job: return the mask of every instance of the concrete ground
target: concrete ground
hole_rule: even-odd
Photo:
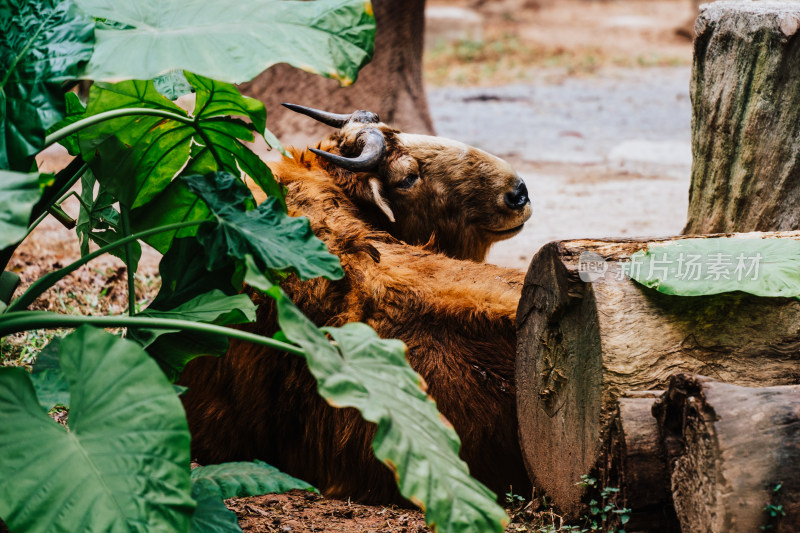
[[[505,158],[515,165],[528,187],[533,201],[534,213],[521,234],[493,247],[488,261],[524,269],[540,245],[556,239],[601,237],[663,236],[680,233],[686,217],[691,159],[690,135],[689,66],[642,69],[616,69],[592,76],[481,88],[437,88],[429,91],[430,105],[438,134],[458,139]]]

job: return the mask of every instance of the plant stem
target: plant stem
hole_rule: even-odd
[[[64,198],[72,187],[82,176],[88,169],[89,167],[88,163],[83,162],[79,157],[75,159],[82,162],[82,166],[71,176],[70,176],[53,197],[55,199],[54,203],[60,203]]]
[[[76,157],[68,166],[56,175],[56,180],[64,180],[59,189],[54,193],[45,192],[39,202],[35,205],[31,215],[34,221],[30,223],[25,238],[43,221],[50,212],[50,208],[64,201],[73,185],[79,180],[89,167],[88,163],[83,162],[80,157]],[[75,167],[79,164],[81,165],[71,173],[70,169]],[[57,184],[54,184],[52,188],[54,191]],[[67,177],[62,178],[62,175]]]
[[[58,204],[58,202],[56,202],[48,208],[47,213],[51,215],[61,224],[67,229],[74,229],[76,225],[76,221],[65,212]]]
[[[80,120],[66,126],[52,133],[45,138],[45,143],[43,149],[71,135],[80,130],[114,118],[118,118],[123,116],[138,115],[158,116],[175,120],[190,125],[194,125],[194,120],[190,117],[181,115],[177,113],[159,109],[147,108],[126,108],[112,110],[96,114]]]
[[[128,241],[125,245],[125,259],[127,274],[128,298],[128,312],[130,316],[134,316],[136,312],[135,281],[134,276],[136,267],[132,268],[132,261],[133,243]],[[131,235],[129,216],[129,208],[120,202],[120,211],[123,236],[127,237]]]
[[[151,235],[201,224],[206,221],[199,220],[197,221],[188,221],[162,226],[130,235],[103,247],[83,257],[64,268],[49,273],[37,280],[7,308],[6,312],[21,311],[25,309],[38,297],[54,284],[64,277],[95,258],[111,250],[138,239],[142,239]]]
[[[42,213],[29,225],[28,230],[23,240],[29,236],[32,232],[47,216],[51,214],[50,210],[52,207]],[[52,203],[53,206],[60,205],[71,196],[74,195],[85,209],[86,205],[77,193],[73,191],[63,196],[57,197],[58,199]],[[72,224],[68,229],[74,228],[75,224]],[[80,173],[76,178],[80,178]]]
[[[85,324],[95,325],[102,328],[129,327],[168,329],[178,329],[219,335],[255,343],[298,355],[306,355],[302,349],[294,345],[263,336],[227,327],[184,320],[145,317],[111,316],[88,316],[66,315],[50,312],[23,311],[4,314],[0,316],[0,337],[23,331],[38,329],[76,328]]]

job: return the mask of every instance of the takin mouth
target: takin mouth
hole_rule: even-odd
[[[524,225],[524,223],[517,226],[507,229],[501,230],[497,230],[486,228],[486,232],[487,231],[496,235],[509,235],[521,231]]]

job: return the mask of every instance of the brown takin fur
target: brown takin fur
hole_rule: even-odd
[[[488,246],[461,242],[433,221],[415,223],[406,228],[388,221],[385,209],[403,219],[422,220],[429,215],[389,187],[397,175],[385,170],[412,164],[390,148],[383,170],[357,174],[341,170],[308,151],[294,151],[294,159],[284,159],[274,170],[279,181],[288,188],[287,201],[291,215],[307,215],[315,232],[339,258],[346,274],[340,281],[319,279],[303,282],[292,276],[281,285],[296,304],[317,326],[339,326],[352,321],[366,322],[383,338],[397,338],[406,342],[408,363],[427,381],[429,393],[462,439],[461,457],[469,464],[471,474],[502,495],[510,487],[522,494],[531,489],[518,444],[514,379],[515,357],[515,316],[524,276],[520,271],[453,258],[428,250],[432,248],[471,258],[483,257]],[[233,340],[225,358],[196,358],[185,369],[180,383],[190,388],[183,398],[193,437],[193,455],[200,463],[261,459],[318,487],[326,495],[375,502],[400,501],[392,473],[374,457],[370,445],[376,427],[363,421],[356,410],[333,408],[317,395],[315,382],[301,357],[276,352],[264,347]],[[273,300],[254,294],[259,309],[257,322],[248,329],[271,337],[277,330]],[[334,135],[320,146],[340,150]],[[433,175],[429,164],[416,170],[425,178]],[[377,176],[381,181],[378,194],[369,182]],[[425,247],[400,242],[398,238],[429,245]],[[471,163],[467,171],[479,169],[481,163]],[[432,179],[431,190],[441,187]],[[471,204],[464,212],[474,215]]]

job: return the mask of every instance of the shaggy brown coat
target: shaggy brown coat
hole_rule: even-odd
[[[424,378],[440,410],[454,426],[463,443],[461,455],[469,465],[472,475],[500,494],[512,488],[523,495],[530,487],[518,444],[514,380],[515,340],[515,315],[524,277],[520,271],[446,257],[417,246],[405,244],[365,223],[361,212],[336,183],[347,177],[309,152],[295,152],[295,160],[286,159],[274,170],[280,182],[288,188],[287,201],[291,215],[307,214],[317,235],[340,257],[346,276],[338,281],[318,279],[302,283],[292,276],[281,285],[303,312],[319,326],[339,326],[352,321],[366,322],[384,338],[397,338],[406,342],[408,363]],[[392,473],[374,457],[371,447],[374,426],[363,421],[355,410],[332,408],[316,394],[316,385],[302,358],[233,340],[226,356],[220,359],[205,357],[190,362],[180,381],[190,389],[183,397],[193,437],[193,455],[200,463],[261,459],[320,488],[327,495],[377,502],[399,501]],[[269,337],[277,331],[274,303],[268,298],[253,296],[259,307],[257,323],[249,329]]]

